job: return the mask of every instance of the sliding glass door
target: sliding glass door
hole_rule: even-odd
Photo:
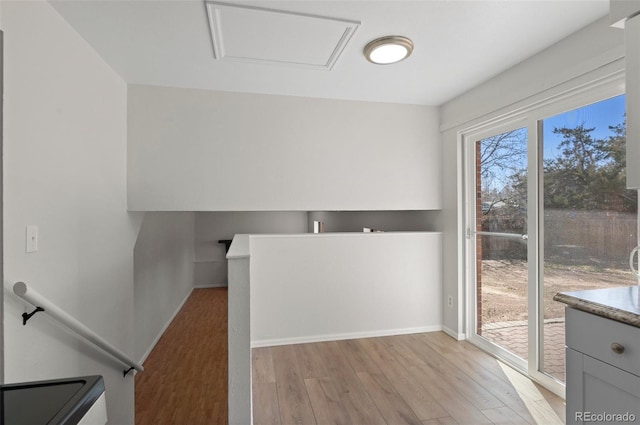
[[[543,237],[542,256],[543,265],[542,282],[541,342],[542,348],[540,370],[561,382],[565,381],[564,342],[564,305],[553,301],[553,295],[560,292],[632,285],[637,282],[629,267],[629,253],[637,244],[637,190],[626,190],[625,131],[625,97],[621,95],[541,120],[539,137],[543,148],[543,209],[541,233]]]
[[[570,109],[571,102],[531,111],[513,122],[483,129],[465,136],[467,183],[467,256],[470,340],[522,370],[557,393],[562,394],[565,376],[564,339],[564,305],[552,300],[557,292],[636,284],[636,278],[628,268],[628,254],[637,244],[637,192],[625,189],[625,100],[623,94]]]
[[[527,293],[528,283],[527,220],[527,170],[528,146],[527,127],[517,127],[482,138],[474,143],[475,153],[475,220],[473,233],[475,237],[475,287],[477,311],[475,329],[476,333],[500,349],[517,358],[517,362],[524,364],[528,355],[528,310]]]

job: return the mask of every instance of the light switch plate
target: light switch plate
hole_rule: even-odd
[[[27,225],[26,228],[26,253],[30,253],[38,251],[38,227],[34,225]]]

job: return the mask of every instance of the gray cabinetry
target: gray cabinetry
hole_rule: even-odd
[[[567,344],[566,355],[567,364],[566,369],[567,388],[566,395],[567,409],[566,416],[567,424],[594,424],[637,423],[640,419],[640,328],[570,308],[566,310],[566,340]]]

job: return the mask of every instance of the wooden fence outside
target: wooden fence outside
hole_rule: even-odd
[[[637,214],[608,211],[578,211],[545,209],[544,220],[544,246],[545,260],[563,264],[590,265],[598,267],[606,267],[627,268],[629,252],[637,245]],[[526,260],[526,244],[519,240],[488,236],[482,236],[482,260]],[[523,215],[515,214],[509,216],[496,211],[483,217],[482,231],[526,234]]]

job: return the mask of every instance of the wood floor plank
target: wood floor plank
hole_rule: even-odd
[[[270,346],[269,347],[256,348],[252,349],[252,354],[253,382],[261,383],[266,382],[275,382],[275,375],[271,350]]]
[[[316,344],[310,343],[312,344],[301,344],[293,346],[301,369],[301,374],[304,379],[311,378],[324,378],[328,376],[328,372],[323,360],[318,351]]]
[[[483,410],[483,414],[489,418],[495,425],[528,425],[530,424],[508,407],[504,406],[498,408]]]
[[[458,425],[458,424],[453,418],[449,417],[443,417],[445,418],[440,418],[429,420],[423,421],[423,425]]]
[[[501,365],[502,372],[517,389],[521,397],[525,397],[528,399],[535,401],[540,401],[544,400],[544,396],[533,382],[522,374],[505,365]]]
[[[437,369],[444,363],[440,360],[435,367],[428,366],[425,362],[435,362],[443,356],[425,346],[422,351],[429,354],[424,357],[425,361],[418,357],[419,350],[413,350],[414,355],[407,354],[413,351],[401,343],[403,336],[393,337],[394,345],[387,344],[381,339],[367,339],[357,341],[366,348],[380,369],[387,371],[387,375],[393,379],[402,372],[397,369],[390,369],[394,363],[398,363],[399,367],[404,367],[408,372],[410,382],[416,383],[416,377],[428,374],[429,378],[426,382],[438,381],[436,388],[447,394],[446,404],[440,401],[438,394],[434,394],[433,387],[424,389],[436,403],[429,404],[433,411],[428,412],[431,417],[421,419],[428,419],[441,416],[451,416],[463,423],[488,423],[487,418],[483,417],[480,411],[463,393],[471,394],[475,401],[484,408],[490,408],[504,405],[480,386],[475,387],[481,391],[476,392],[469,390],[468,384],[465,380],[466,376],[461,376],[455,369],[447,368],[451,375],[442,376]],[[410,371],[417,366],[423,366],[424,370],[418,375]],[[463,406],[466,413],[459,413],[454,406]],[[414,359],[414,364],[408,359]],[[458,390],[462,388],[462,393]],[[422,411],[422,416],[426,413]]]
[[[221,401],[217,401],[213,404],[213,408],[211,410],[211,414],[210,419],[208,419],[206,423],[211,424],[224,424],[228,422],[228,402]],[[192,421],[191,424],[196,424],[198,421]]]
[[[318,349],[322,350],[329,375],[333,382],[340,396],[340,400],[349,415],[350,423],[357,424],[386,425],[385,420],[378,410],[347,360],[339,346],[338,342],[327,342],[318,345]]]
[[[294,404],[304,404],[301,400],[307,399],[316,424],[409,424],[431,425],[530,424],[561,424],[553,409],[563,408],[563,401],[550,392],[541,390],[524,377],[492,357],[467,342],[459,342],[440,332],[433,333],[327,342],[299,345],[292,348],[272,347],[272,357],[277,397],[281,413],[287,408],[283,406],[283,398],[294,400]],[[307,423],[301,415],[288,414],[281,417],[281,424]],[[272,423],[268,417],[261,422],[261,414],[254,412],[255,423]],[[260,401],[262,390],[254,391],[254,405]],[[284,390],[301,393],[299,396],[282,394]],[[264,380],[268,373],[263,373],[259,379]]]
[[[358,344],[357,340],[343,340],[337,342],[345,357],[348,361],[351,367],[356,373],[363,372],[375,373],[380,371],[377,365],[372,359],[365,349],[364,349]]]
[[[452,417],[461,425],[488,425],[492,423],[486,416],[446,381],[442,377],[436,370],[427,365],[419,365],[409,368],[409,369],[417,378],[430,383],[430,392],[449,414]]]
[[[406,338],[411,336],[409,335],[399,335],[393,338],[385,340],[387,348],[394,356],[405,368],[421,364],[426,364],[428,361],[430,353],[420,352],[412,349],[407,345],[407,341],[411,341]]]
[[[405,366],[407,364],[398,360],[396,356],[390,352],[390,346],[379,339],[362,339],[353,341],[353,345],[359,349],[362,355],[366,355],[370,359],[371,365],[366,368],[372,373],[383,372],[387,378],[401,395],[402,395],[419,419],[423,420],[448,416],[448,413],[433,397],[412,375]]]
[[[143,364],[146,371],[135,375],[135,420],[137,425],[205,424],[226,424],[228,415],[227,388],[228,383],[227,338],[227,288],[207,288],[194,290]]]
[[[397,362],[397,360],[393,354],[389,352],[388,347],[384,342],[382,338],[367,338],[365,339],[359,339],[354,341],[364,351],[368,354],[372,361],[378,369],[384,369],[385,365],[391,362]]]
[[[349,416],[344,407],[339,394],[333,382],[330,378],[325,378],[319,379],[313,378],[311,379],[305,379],[305,382],[313,410],[318,424],[327,425],[346,425],[350,424]]]
[[[439,373],[448,380],[453,387],[476,407],[480,410],[496,408],[505,406],[504,404],[488,390],[459,368],[448,360],[446,356],[435,350],[431,347],[423,345],[411,335],[399,337],[397,345],[405,344],[408,349],[416,353],[423,353],[425,357],[424,363],[428,364]]]
[[[501,368],[501,362],[495,358],[467,341],[461,341],[458,345],[460,351],[453,355],[452,358],[466,358],[468,363],[472,359],[476,362],[476,366],[482,366],[482,368],[493,374],[498,378],[510,384],[510,381]]]
[[[552,409],[559,420],[560,423],[565,424],[566,422],[566,405],[563,400],[559,401],[553,401],[545,400],[543,401],[539,401],[535,402],[540,406],[544,406],[542,407],[546,410],[549,406]]]
[[[542,423],[546,425],[560,425],[563,423],[533,382],[515,370],[505,365],[501,365],[505,375],[509,378],[520,395],[528,410],[533,417],[536,423]]]
[[[276,382],[253,382],[253,400],[254,398],[253,409],[254,425],[281,425],[280,410]]]
[[[453,353],[458,353],[463,351],[464,347],[459,343],[465,341],[457,341],[453,338],[443,332],[435,332],[431,333],[414,334],[414,336],[421,337],[428,340],[430,344],[438,347],[441,354],[446,355]]]
[[[315,418],[297,360],[293,346],[280,346],[272,348],[272,353],[279,403],[281,420],[283,424],[316,424]]]
[[[535,385],[544,397],[544,401],[540,401],[539,403],[546,403],[555,411],[556,415],[560,418],[563,423],[566,423],[566,402],[562,399],[550,391],[540,385],[536,383]]]
[[[447,416],[450,414],[442,407],[430,393],[425,386],[429,386],[429,382],[422,382],[410,373],[408,369],[397,363],[390,362],[385,367],[383,373],[396,389],[415,413],[420,420],[434,419]]]
[[[505,375],[499,365],[499,361],[478,349],[474,347],[461,347],[457,350],[448,350],[446,357],[447,360],[489,391],[505,405],[513,410],[519,415],[533,425],[536,423],[528,408],[515,388]],[[430,334],[415,335],[420,341],[429,346],[433,343],[435,336]],[[456,341],[444,334],[445,339],[437,338],[441,343],[450,343]],[[456,346],[471,345],[465,342],[455,342]]]
[[[372,374],[362,372],[357,374],[363,385],[387,423],[394,424],[423,425],[420,420],[401,396],[397,392],[382,373]]]

